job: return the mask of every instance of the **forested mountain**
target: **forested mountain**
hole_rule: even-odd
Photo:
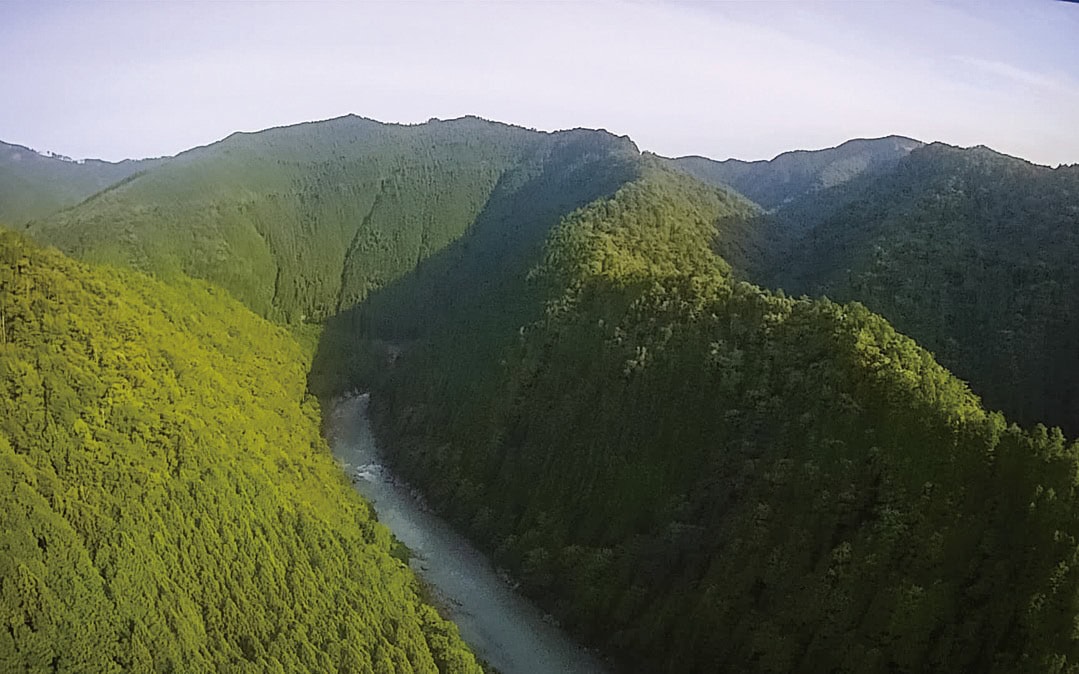
[[[174,316],[171,326],[140,333],[121,320],[100,330],[124,340],[90,354],[134,353],[119,365],[165,374],[139,378],[114,425],[126,430],[130,415],[213,409],[204,433],[231,459],[215,469],[242,471],[266,452],[258,487],[227,492],[216,505],[246,498],[271,528],[293,513],[273,495],[335,494],[341,479],[320,469],[321,446],[311,430],[317,412],[297,379],[307,367],[308,389],[324,399],[353,388],[370,389],[373,422],[394,468],[522,582],[522,587],[581,637],[599,646],[625,671],[1072,671],[1077,665],[1079,448],[1023,412],[1026,429],[1010,424],[917,344],[861,304],[789,297],[790,291],[863,299],[888,317],[892,293],[901,330],[938,329],[958,342],[983,326],[993,293],[1027,323],[1007,328],[1032,337],[1030,350],[1072,357],[1068,256],[1076,208],[1075,169],[1045,170],[979,149],[963,151],[897,137],[852,143],[821,153],[789,153],[769,163],[698,163],[640,155],[630,140],[588,130],[544,134],[470,118],[403,127],[352,117],[234,137],[182,155],[56,216],[32,223],[29,232],[77,255],[154,271],[171,286],[114,271],[121,310]],[[378,570],[389,543],[363,507],[342,494],[348,516],[315,508],[290,530],[325,543],[364,540]],[[152,416],[130,442],[157,443],[167,485],[196,474],[186,458],[198,448]],[[324,330],[310,366],[283,334],[186,275],[206,279],[279,324],[318,319]],[[402,642],[428,645],[436,663],[472,662],[444,623],[432,622]],[[306,602],[355,596],[368,570],[349,577],[358,589],[333,594],[348,570],[334,554],[309,556],[311,567],[337,569]],[[175,406],[155,390],[193,369],[213,395]],[[19,294],[50,331],[69,325],[54,289]],[[399,575],[384,609],[436,621]],[[960,344],[954,365],[931,335],[925,341],[996,407],[997,388],[960,369],[977,348]],[[195,328],[203,354],[176,362],[155,350]],[[35,385],[3,414],[57,407],[59,387],[35,397]],[[200,503],[186,486],[167,535],[192,531],[179,514]],[[36,470],[59,472],[68,460],[42,445]],[[315,644],[328,630],[303,628],[272,638]],[[130,498],[122,489],[92,513],[114,516]],[[151,538],[144,544],[163,557],[182,543]],[[227,625],[204,618],[205,631],[249,625],[234,611]],[[92,272],[52,254],[38,253],[79,277]],[[952,268],[974,248],[979,272]],[[65,417],[22,441],[73,427]],[[280,376],[267,389],[246,367]],[[83,352],[73,347],[43,352],[68,360]],[[255,565],[257,578],[280,573],[281,565]],[[12,559],[33,558],[35,534]],[[87,478],[123,486],[142,477]],[[375,624],[410,630],[408,617]],[[788,294],[749,284],[746,277],[784,288]],[[81,297],[72,315],[99,305]]]
[[[325,318],[363,299],[371,291],[395,279],[459,237],[478,220],[495,218],[486,209],[489,201],[542,173],[572,170],[558,161],[585,162],[638,153],[631,141],[598,131],[571,131],[547,134],[473,118],[411,126],[391,125],[351,116],[338,119],[233,136],[215,144],[187,152],[72,209],[30,226],[29,233],[83,259],[129,264],[167,276],[178,272],[216,282],[261,315],[287,322]]]
[[[320,436],[318,403],[304,393],[306,356],[284,330],[262,321],[218,288],[188,280],[166,285],[137,273],[85,266],[0,230],[0,556],[0,670],[7,672],[229,671],[480,672],[454,628],[419,598],[415,578],[391,553],[392,537],[345,481]]]
[[[1002,409],[1025,424],[1040,422],[1063,426],[1070,435],[1079,434],[1079,270],[1079,166],[1049,169],[981,147],[964,149],[936,144],[917,149],[886,173],[864,178],[793,203],[772,215],[771,231],[784,234],[751,276],[765,285],[797,294],[824,295],[839,300],[860,300],[933,352],[943,364],[970,383],[991,408]]]
[[[602,646],[630,671],[1064,671],[1079,655],[1072,631],[1077,585],[1076,448],[1042,426],[1028,433],[983,410],[977,398],[919,347],[859,305],[788,299],[733,280],[728,265],[711,251],[738,237],[750,205],[654,165],[643,165],[638,179],[562,220],[536,258],[520,301],[540,304],[511,310],[524,324],[501,323],[490,308],[475,307],[386,352],[365,349],[372,366],[360,384],[374,387],[375,420],[397,469],[423,488],[428,497],[521,578],[525,587],[578,633]],[[352,324],[360,339],[392,339],[392,308]]]
[[[890,136],[882,138],[850,140],[836,147],[813,151],[799,150],[781,154],[771,160],[750,162],[734,159],[717,161],[697,156],[689,156],[668,160],[672,165],[709,184],[730,187],[767,209],[773,209],[800,197],[843,184],[861,175],[889,169],[913,149],[923,144],[919,141],[899,136]]]
[[[45,216],[78,203],[99,191],[138,172],[156,165],[161,160],[127,160],[116,163],[95,160],[75,161],[62,157],[41,154],[26,147],[0,142],[0,222],[16,225]]]
[[[450,341],[443,345],[453,352],[452,366],[461,370],[488,370],[499,358],[506,338],[539,316],[543,304],[533,285],[526,283],[525,272],[541,256],[544,240],[563,216],[599,198],[608,197],[626,183],[640,176],[643,166],[637,155],[582,153],[581,140],[596,140],[586,136],[553,145],[549,156],[515,172],[496,189],[466,236],[421,262],[411,272],[371,293],[366,300],[326,321],[310,377],[312,390],[324,396],[369,381],[372,367],[381,370],[386,350],[436,337]],[[748,220],[754,207],[739,199]],[[469,396],[463,391],[458,401],[465,405]]]

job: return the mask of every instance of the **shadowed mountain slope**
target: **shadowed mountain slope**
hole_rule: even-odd
[[[30,234],[84,259],[133,265],[165,276],[180,273],[218,283],[259,314],[284,322],[325,318],[364,299],[369,292],[396,278],[470,229],[497,187],[538,170],[560,170],[548,163],[567,157],[571,163],[582,156],[638,154],[632,142],[597,131],[571,131],[547,134],[470,118],[412,126],[388,125],[353,116],[231,137],[216,144],[184,153],[154,170],[96,196],[85,204],[29,226]],[[576,146],[576,152],[562,152],[564,145]]]
[[[562,219],[531,264],[517,270],[517,305],[471,304],[417,332],[394,333],[397,305],[360,305],[365,318],[348,324],[353,352],[349,384],[372,388],[373,418],[396,469],[523,581],[523,587],[582,637],[601,646],[627,671],[880,671],[944,669],[1003,671],[1053,669],[1078,657],[1069,622],[1079,576],[1068,561],[1076,550],[1075,448],[1041,426],[1028,433],[983,410],[977,398],[925,351],[859,305],[784,298],[731,279],[731,267],[713,252],[741,238],[750,204],[647,162],[636,180]],[[383,292],[419,282],[408,274]]]
[[[964,149],[935,144],[915,150],[887,173],[863,178],[796,202],[773,214],[770,231],[781,233],[769,257],[750,275],[761,283],[787,291],[863,302],[920,342],[975,389],[991,407],[1000,408],[1025,423],[1044,422],[1065,427],[1069,434],[1079,433],[1079,281],[1075,263],[1079,256],[1079,167],[1046,168],[981,147]]]

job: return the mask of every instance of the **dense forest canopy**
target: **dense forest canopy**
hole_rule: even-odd
[[[16,420],[3,427],[20,471],[10,479],[48,502],[71,477],[55,448],[101,440],[114,424],[138,430],[114,440],[127,461],[78,472],[98,515],[119,523],[134,475],[109,472],[146,460],[160,474],[170,520],[151,501],[135,514],[168,524],[160,540],[123,539],[153,553],[128,582],[163,578],[157,556],[207,560],[184,513],[205,503],[185,480],[209,474],[203,490],[236,483],[203,522],[254,522],[228,540],[322,568],[303,596],[324,631],[249,628],[281,616],[249,612],[242,589],[227,624],[197,614],[210,595],[176,592],[195,637],[174,641],[178,654],[321,669],[363,656],[391,672],[475,665],[449,626],[418,600],[410,578],[387,554],[389,537],[340,482],[315,432],[318,407],[302,387],[324,400],[356,388],[372,391],[372,420],[392,465],[564,624],[628,671],[1073,671],[1079,664],[1076,487],[1079,451],[1055,425],[1075,433],[1075,241],[1079,211],[1076,168],[1042,168],[980,148],[964,150],[893,136],[751,163],[641,155],[630,140],[587,129],[545,134],[471,118],[404,127],[352,117],[234,137],[178,156],[26,228],[31,235],[80,257],[152,271],[159,280],[103,268],[86,268],[10,237],[12,290],[1,298],[41,324],[23,340],[28,362],[12,380],[70,367],[74,401],[111,367],[136,369],[124,404],[90,414],[88,440],[69,414],[29,435]],[[111,365],[44,335],[67,335],[69,319],[100,304],[81,297],[57,310],[67,275],[113,278],[121,314],[146,315],[146,331],[101,311],[102,335],[121,334],[108,353],[132,354]],[[64,397],[35,380],[20,387],[4,418],[55,418]],[[24,599],[34,583],[4,584],[25,625],[67,610]],[[310,360],[282,329],[253,317],[225,294],[282,326],[315,321],[317,344]],[[86,548],[100,533],[85,518],[69,524],[90,565],[129,563]],[[35,255],[66,271],[31,291],[17,281]],[[134,652],[131,620],[100,628],[117,653]],[[19,651],[52,658],[44,645],[75,623],[62,616],[48,634]],[[355,623],[334,598],[374,592]],[[47,553],[28,532],[8,563]],[[126,617],[123,601],[88,584],[87,596]],[[257,565],[245,589],[280,574],[280,565]],[[170,356],[169,338],[200,354],[192,360]],[[362,635],[355,653],[340,644],[351,629]],[[362,569],[334,561],[364,550]],[[74,409],[106,409],[99,395]],[[204,632],[221,650],[196,649]],[[190,578],[209,560],[183,565]],[[305,644],[286,663],[286,644]],[[39,580],[52,571],[23,564]],[[37,531],[26,519],[12,530]]]
[[[942,363],[970,383],[988,403],[1028,425],[1040,422],[1064,427],[1071,436],[1079,432],[1079,276],[1075,262],[1079,257],[1079,166],[1050,169],[981,148],[962,149],[935,143],[914,151],[885,174],[861,179],[793,203],[770,216],[769,232],[779,232],[749,275],[760,282],[793,293],[861,301],[932,351]]]
[[[266,671],[443,672],[480,671],[455,629],[420,599],[412,572],[391,555],[392,537],[345,481],[319,434],[319,405],[304,392],[307,357],[288,333],[257,318],[221,290],[200,282],[176,280],[169,286],[137,273],[79,264],[7,232],[0,232],[0,620],[0,668],[4,671]]]
[[[130,265],[166,276],[181,273],[221,285],[259,314],[286,323],[325,318],[351,306],[454,241],[482,217],[490,199],[538,170],[572,169],[547,164],[560,158],[573,162],[595,155],[637,154],[631,141],[593,130],[547,134],[473,118],[411,126],[391,125],[351,116],[323,122],[286,127],[253,134],[236,134],[218,143],[181,154],[158,167],[99,194],[81,206],[30,224],[29,233],[81,258]],[[569,142],[580,146],[570,159],[558,149]]]
[[[0,142],[0,222],[12,225],[20,225],[32,219],[43,217],[77,204],[96,193],[136,173],[156,165],[160,160],[130,160],[114,163],[97,160],[74,161],[69,158],[39,153],[27,147]]]
[[[739,228],[714,228],[746,208],[745,202],[652,167],[641,178],[567,218],[555,229],[529,277],[543,303],[534,322],[505,334],[498,365],[459,367],[460,342],[476,339],[463,320],[406,351],[373,383],[376,420],[398,469],[424,487],[428,497],[520,576],[525,587],[572,627],[635,671],[764,671],[1052,670],[1077,658],[1070,626],[1077,580],[1070,562],[1076,550],[1075,487],[1076,449],[1042,426],[1029,434],[984,411],[978,399],[926,352],[859,305],[788,299],[731,279],[729,266],[711,252]]]

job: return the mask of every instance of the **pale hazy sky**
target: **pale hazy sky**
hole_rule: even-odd
[[[666,155],[699,154],[713,157],[768,158],[788,149],[826,147],[850,138],[899,134],[962,145],[982,144],[1044,164],[1079,163],[1079,4],[1046,1],[950,3],[893,2],[703,3],[438,2],[57,3],[0,1],[0,139],[76,157],[126,158],[172,154],[231,134],[352,113],[385,121],[412,122],[470,114],[547,130],[585,126],[630,135],[641,148]]]

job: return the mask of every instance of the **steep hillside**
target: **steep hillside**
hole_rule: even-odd
[[[923,144],[919,141],[899,136],[891,136],[877,139],[854,139],[833,148],[813,151],[799,150],[781,154],[771,160],[747,162],[735,159],[717,161],[697,156],[684,157],[668,160],[671,165],[711,185],[730,187],[767,209],[774,209],[800,197],[843,184],[861,175],[889,169],[913,149]]]
[[[824,295],[841,300],[860,300],[932,351],[942,363],[971,384],[991,408],[1000,408],[1026,424],[1042,422],[1063,426],[1070,435],[1079,433],[1079,276],[1074,260],[1079,259],[1079,167],[1045,168],[982,148],[962,149],[936,144],[915,150],[887,174],[859,180],[790,205],[772,217],[789,236],[753,274],[761,283],[797,294]]]
[[[1063,671],[1079,657],[1072,627],[1079,579],[1073,563],[1079,530],[1075,499],[1077,449],[1041,426],[1028,433],[983,410],[977,398],[925,351],[859,305],[790,299],[730,280],[729,267],[711,251],[738,237],[745,202],[656,167],[645,167],[640,178],[562,220],[529,275],[532,321],[511,328],[479,308],[373,357],[369,376],[376,424],[396,467],[524,581],[524,587],[578,633],[602,646],[630,671]],[[488,344],[486,366],[461,357],[478,343]],[[358,343],[378,318],[356,324]]]
[[[587,130],[546,134],[470,119],[403,127],[347,118],[238,136],[190,152],[29,229],[79,256],[148,268],[177,285],[148,284],[146,293],[196,305],[209,291],[184,275],[203,277],[278,322],[327,319],[308,375],[310,390],[323,397],[355,387],[372,390],[372,419],[394,466],[577,634],[600,646],[628,672],[758,671],[1071,671],[1079,660],[1077,448],[1035,421],[1054,404],[1070,405],[1067,376],[1077,351],[1071,317],[1075,169],[1038,168],[982,149],[965,151],[893,137],[751,164],[702,163],[705,181],[734,184],[767,210],[638,152],[629,140]],[[331,507],[341,479],[322,469],[313,415],[284,346],[242,343],[239,336],[278,335],[265,326],[198,326],[201,350],[188,361],[157,345],[185,339],[192,320],[255,321],[222,295],[210,295],[210,308],[124,298],[137,315],[175,317],[146,332],[120,320],[100,330],[123,341],[89,351],[88,362],[162,373],[182,390],[159,394],[148,375],[126,377],[138,395],[103,394],[72,371],[56,378],[104,409],[90,439],[154,447],[160,468],[109,478],[111,484],[183,483],[161,536],[181,537],[194,526],[179,515],[207,501],[187,495],[239,483],[213,504],[249,499],[258,517],[299,536],[304,545],[253,526],[238,541],[270,539],[247,587],[222,606],[209,591],[160,605],[215,606],[227,619],[189,609],[192,631],[264,669],[272,655],[285,669],[337,666],[365,653],[405,671],[473,662],[384,555],[390,543],[359,504]],[[287,579],[295,565],[261,563],[282,553],[309,561],[319,591],[344,584],[341,600],[369,591],[339,556],[354,547],[372,554],[364,579],[381,578],[392,599],[364,602],[356,626],[339,627],[353,613],[288,587],[310,621],[334,629],[292,629],[246,602],[264,578]],[[63,387],[27,382],[9,395],[11,456],[39,456],[34,470],[68,480],[68,455],[24,449],[82,434],[72,418],[30,423],[60,414]],[[1031,431],[1009,424],[922,348],[862,305],[791,297],[736,280],[747,275],[789,290],[864,300],[928,345],[986,396],[1010,396]],[[13,295],[42,326],[63,336],[69,311],[49,289]],[[34,584],[0,585],[23,623],[36,629]],[[84,352],[75,346],[46,347],[17,374],[24,379]],[[91,514],[122,522],[120,503],[143,502],[120,489],[91,497]],[[123,620],[91,637],[127,650],[135,623]],[[196,473],[188,457],[219,442],[228,461]],[[113,541],[98,520],[61,511],[90,541]],[[13,561],[55,550],[27,533]],[[42,477],[25,478],[45,500],[60,492]],[[275,504],[278,492],[312,508],[301,515]],[[146,618],[147,631],[173,627],[170,616]],[[257,411],[262,395],[271,397],[281,419]],[[92,601],[133,613],[114,593]],[[13,258],[10,287],[32,268]],[[293,662],[280,655],[291,643],[304,644]],[[134,549],[171,550],[152,537]],[[101,583],[128,582],[110,566]],[[379,644],[347,655],[341,643]],[[46,654],[48,638],[20,650]],[[367,622],[380,609],[403,617]],[[89,310],[100,303],[82,295],[74,304]],[[206,407],[211,421],[183,421]],[[93,565],[121,559],[93,551]],[[163,564],[138,559],[151,576]]]
[[[613,195],[622,185],[639,177],[645,165],[635,153],[608,154],[592,131],[556,135],[557,142],[547,144],[541,161],[531,161],[501,182],[466,235],[419,264],[411,272],[373,292],[363,302],[327,320],[310,377],[312,389],[324,397],[349,388],[357,381],[367,381],[381,366],[386,349],[438,337],[454,352],[453,366],[461,370],[489,370],[496,362],[505,339],[539,316],[543,302],[523,273],[542,256],[543,242],[564,215],[595,200]],[[741,200],[747,220],[753,208]],[[587,152],[590,143],[599,151]]]
[[[65,158],[40,154],[26,147],[0,142],[0,222],[16,225],[54,213],[64,208],[75,205],[94,194],[136,173],[158,164],[161,160],[127,160],[116,163],[95,160],[75,161]]]
[[[220,289],[181,279],[168,286],[137,273],[85,266],[0,230],[0,532],[0,671],[229,671],[480,672],[454,628],[419,598],[415,578],[391,553],[392,537],[345,481],[319,434],[317,406],[304,392],[305,356],[284,330],[258,319]]]
[[[638,154],[632,142],[602,132],[576,131],[546,134],[472,118],[410,126],[390,125],[355,117],[234,135],[214,145],[184,153],[158,168],[95,197],[81,206],[30,226],[29,234],[82,258],[133,265],[167,277],[178,272],[219,284],[261,315],[289,323],[328,317],[364,299],[373,290],[391,282],[455,240],[479,220],[494,217],[487,212],[490,199],[541,172],[560,172],[587,158]]]

